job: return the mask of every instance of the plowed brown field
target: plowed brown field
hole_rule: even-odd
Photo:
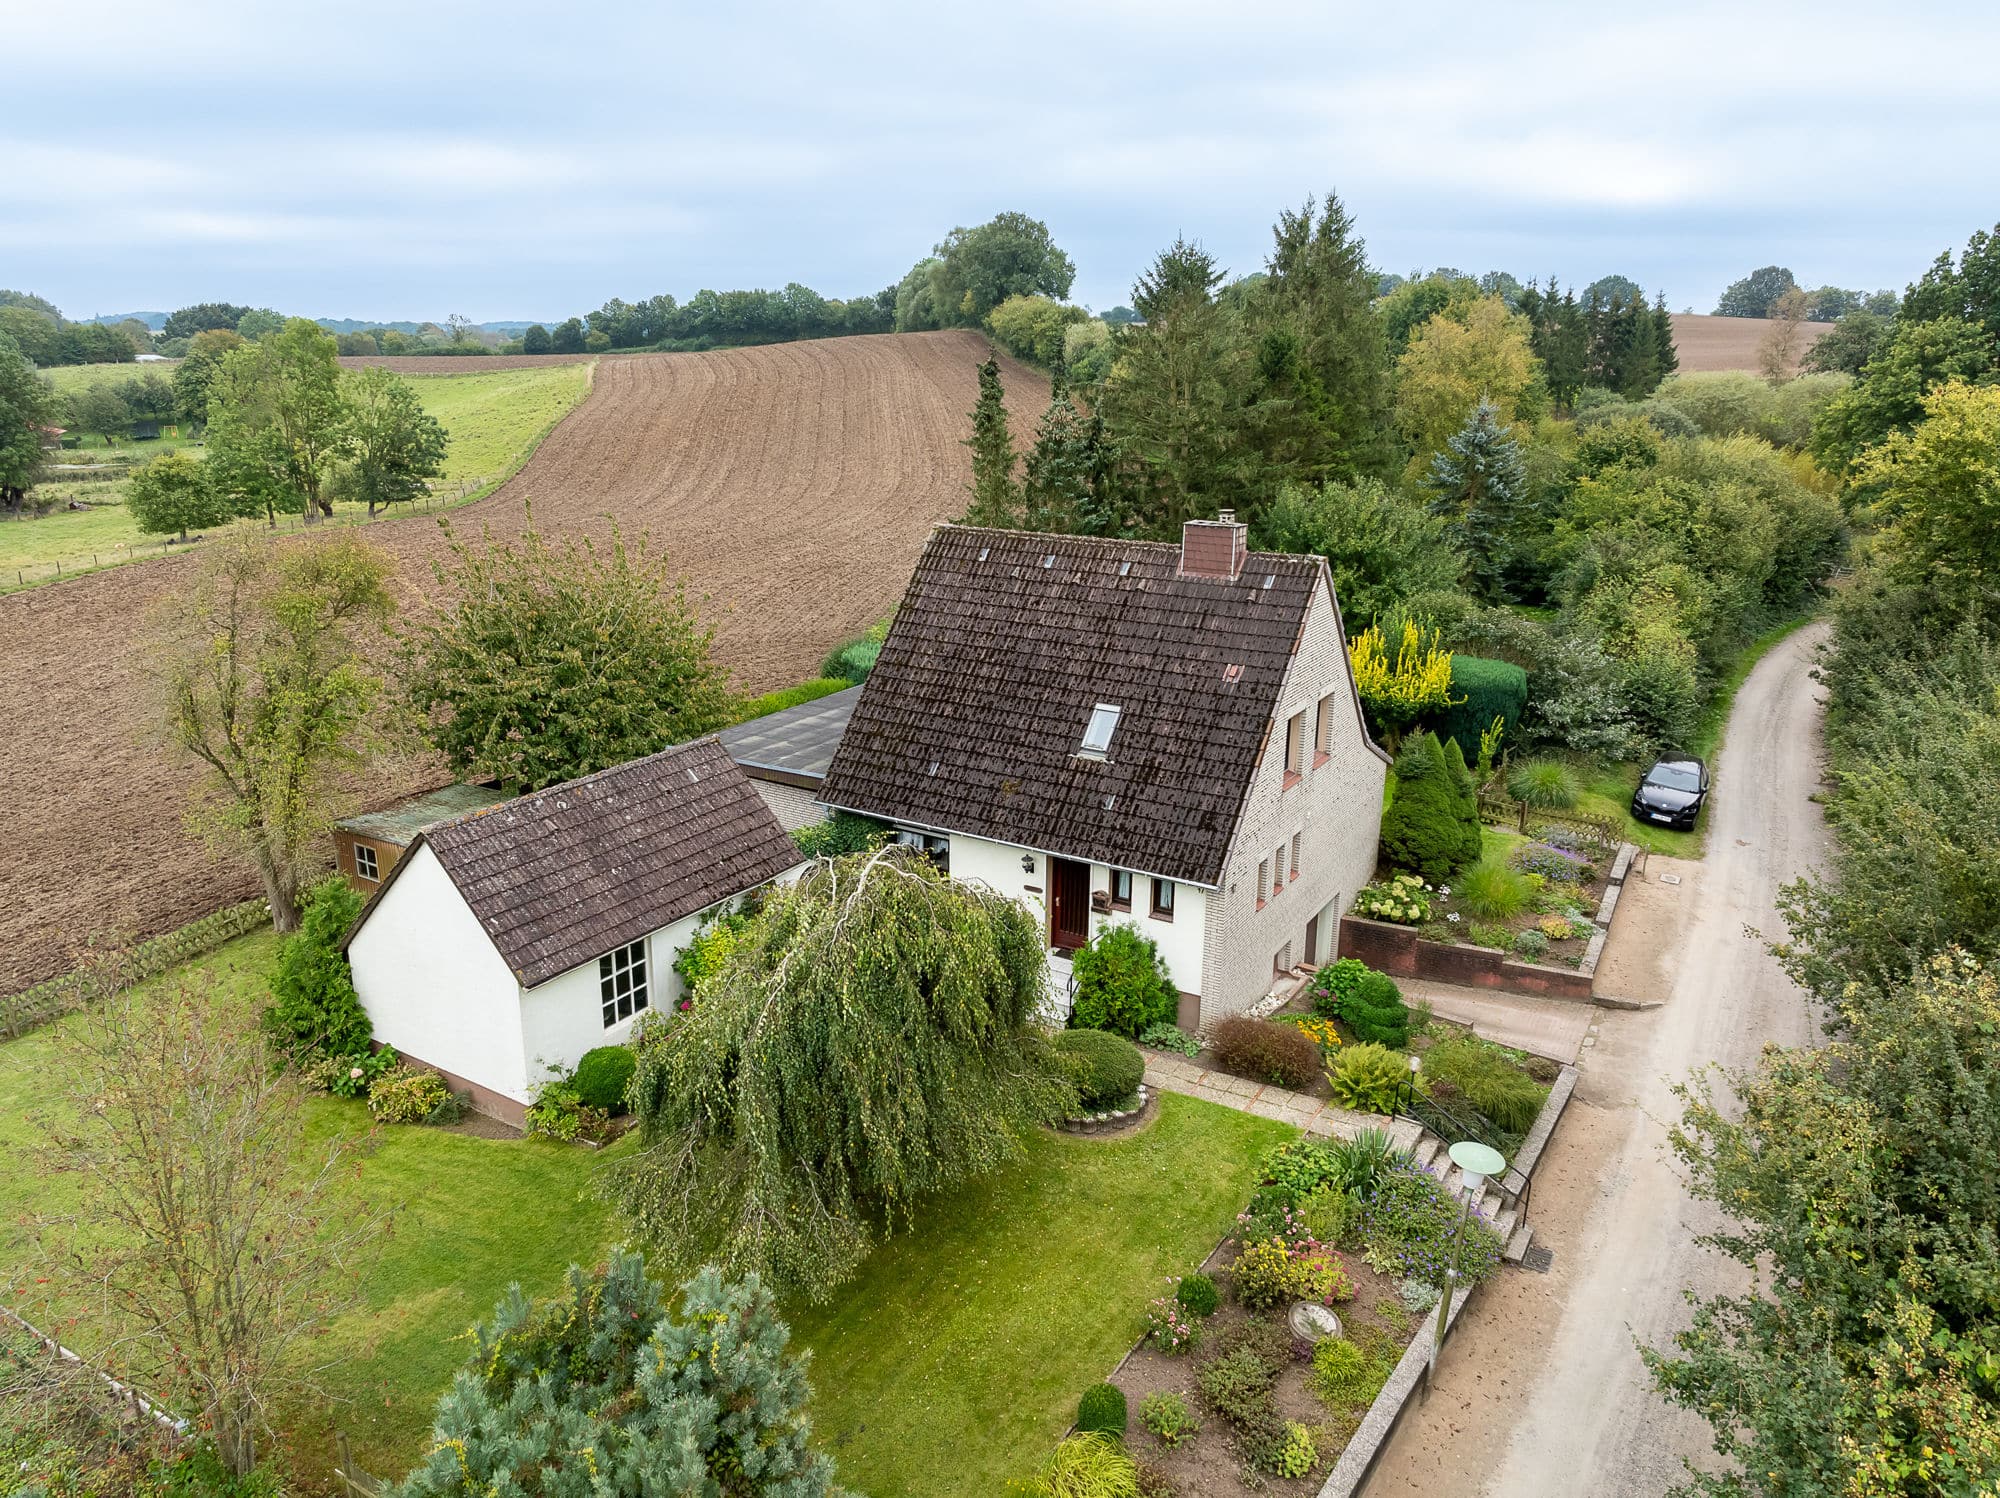
[[[847,338],[698,354],[603,359],[590,396],[547,438],[519,476],[489,498],[452,516],[462,535],[517,532],[527,499],[545,533],[605,535],[614,517],[630,536],[645,529],[712,601],[720,655],[747,689],[761,690],[810,676],[829,647],[869,626],[896,600],[930,526],[962,511],[970,457],[963,445],[985,339],[958,332]],[[258,891],[241,862],[213,860],[183,827],[192,773],[148,740],[155,701],[144,630],[148,611],[187,576],[188,558],[124,567],[0,598],[0,683],[4,683],[14,811],[0,846],[0,994],[64,970],[81,944],[104,934],[151,935]],[[434,588],[428,563],[445,550],[437,521],[414,516],[374,523],[364,533],[397,559],[399,588],[412,604]],[[1031,433],[1048,391],[1045,376],[1003,359],[1016,433]],[[369,779],[369,803],[440,780],[435,764],[384,761]]]
[[[1771,320],[1694,314],[1673,314],[1671,318],[1680,372],[1743,371],[1759,374],[1758,349],[1773,324]],[[1800,358],[1833,324],[1806,322],[1801,326],[1798,352]]]

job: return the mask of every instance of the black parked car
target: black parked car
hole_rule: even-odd
[[[1634,817],[1642,821],[1692,831],[1709,787],[1709,776],[1703,761],[1690,757],[1658,760],[1646,773],[1632,799],[1631,810]]]

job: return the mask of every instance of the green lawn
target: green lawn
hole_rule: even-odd
[[[1170,1275],[1193,1269],[1228,1228],[1249,1191],[1258,1157],[1295,1130],[1244,1114],[1168,1094],[1152,1127],[1119,1142],[1039,1133],[1010,1170],[933,1205],[919,1230],[889,1242],[827,1306],[790,1309],[798,1339],[814,1353],[815,1425],[847,1482],[872,1496],[990,1494],[1033,1467],[1066,1429],[1082,1389],[1108,1373],[1142,1330],[1142,1308]],[[595,1262],[618,1234],[617,1221],[592,1190],[596,1173],[621,1155],[528,1141],[496,1141],[414,1127],[385,1128],[370,1138],[362,1105],[328,1098],[311,1105],[314,1136],[353,1135],[359,1142],[355,1198],[394,1209],[393,1231],[359,1281],[363,1303],[334,1324],[312,1350],[327,1397],[293,1403],[279,1415],[302,1487],[321,1489],[337,1428],[349,1434],[358,1465],[380,1476],[399,1476],[421,1456],[435,1401],[468,1351],[462,1334],[517,1280],[534,1293],[553,1288],[568,1262]],[[23,1215],[53,1200],[27,1158],[52,1046],[46,1030],[0,1048],[0,1282],[31,1319],[59,1321],[80,1308],[57,1283],[39,1285]],[[263,933],[234,942],[195,965],[249,1007],[259,1003],[275,942]],[[87,1322],[66,1326],[65,1338],[86,1351],[104,1336]]]
[[[120,383],[148,372],[156,373],[171,379],[180,362],[177,358],[162,361],[141,363],[136,361],[47,367],[40,370],[59,393],[68,394],[106,383]]]
[[[432,505],[468,503],[490,492],[520,468],[548,432],[588,391],[593,367],[582,363],[479,373],[409,377],[426,409],[445,426],[450,440],[444,472],[435,483]],[[86,511],[53,510],[38,518],[0,521],[0,593],[70,574],[159,555],[169,548],[141,533],[123,506],[126,481],[83,482],[53,474],[36,492],[42,497],[75,498],[93,505]],[[110,453],[139,462],[173,449],[201,457],[202,445],[168,437],[149,442],[119,442]],[[69,367],[72,383],[88,383],[82,376],[163,366],[99,365]],[[360,507],[338,508],[341,518],[362,518]],[[103,451],[102,438],[85,437],[86,449]]]

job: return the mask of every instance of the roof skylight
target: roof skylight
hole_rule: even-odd
[[[1079,752],[1085,755],[1101,758],[1107,756],[1112,738],[1119,721],[1121,709],[1116,705],[1097,703],[1093,709],[1082,739]]]

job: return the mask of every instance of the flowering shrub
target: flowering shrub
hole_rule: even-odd
[[[324,1059],[308,1066],[303,1074],[307,1083],[343,1098],[364,1098],[376,1082],[398,1064],[399,1058],[393,1047],[384,1046],[380,1050]]]
[[[1573,885],[1589,883],[1595,874],[1594,867],[1584,854],[1541,841],[1526,844],[1514,850],[1510,858],[1512,865],[1522,872],[1540,875],[1551,883]]]
[[[1312,1300],[1331,1305],[1353,1299],[1354,1287],[1337,1254],[1309,1239],[1294,1245],[1276,1236],[1246,1245],[1230,1270],[1239,1301],[1253,1310],[1269,1309],[1287,1300]]]
[[[1432,892],[1431,885],[1415,874],[1397,873],[1385,883],[1365,885],[1356,895],[1352,908],[1357,917],[1415,926],[1430,918]]]
[[[1193,1315],[1174,1296],[1153,1299],[1146,1308],[1147,1336],[1160,1351],[1170,1354],[1183,1352],[1194,1346],[1198,1333]]]
[[[1323,1058],[1328,1057],[1343,1043],[1338,1031],[1331,1020],[1315,1015],[1287,1015],[1281,1022],[1293,1025],[1313,1039],[1320,1047]]]
[[[1380,1273],[1442,1287],[1447,1268],[1456,1268],[1460,1285],[1469,1286],[1489,1276],[1499,1264],[1503,1244],[1476,1205],[1464,1219],[1461,1239],[1461,1217],[1465,1209],[1427,1169],[1403,1162],[1383,1175],[1363,1207],[1357,1227],[1365,1261]]]

